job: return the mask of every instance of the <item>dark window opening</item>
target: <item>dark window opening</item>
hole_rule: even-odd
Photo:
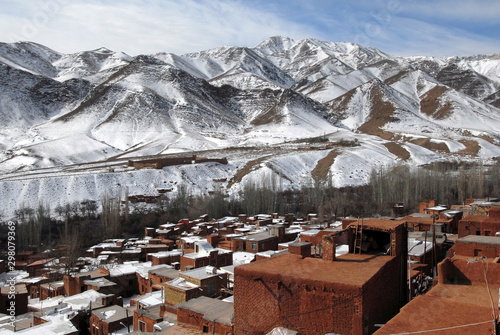
[[[363,230],[362,237],[361,247],[362,253],[371,254],[390,254],[390,249],[391,245],[390,237],[391,239],[390,233],[383,232],[370,230]],[[355,236],[353,242],[356,243]]]

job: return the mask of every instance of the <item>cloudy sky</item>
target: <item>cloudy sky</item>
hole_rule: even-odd
[[[481,53],[486,54],[500,52],[500,1],[495,0],[269,0],[41,0],[0,0],[0,42],[32,41],[40,43],[60,52],[68,53],[105,47],[132,55],[165,52],[180,54],[203,50],[225,45],[253,47],[270,36],[279,35],[300,39],[312,37],[328,41],[348,41],[378,48],[385,52],[395,55],[461,56]]]

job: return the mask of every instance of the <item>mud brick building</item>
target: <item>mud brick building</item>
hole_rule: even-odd
[[[90,326],[89,328],[90,334],[95,335],[105,335],[113,333],[120,329],[125,328],[123,325],[127,326],[131,326],[133,323],[133,314],[126,309],[122,307],[117,305],[102,308],[94,311],[91,316],[89,322]]]
[[[135,309],[134,314],[133,329],[136,331],[147,332],[151,332],[151,333],[155,332],[154,325],[163,321],[163,317],[164,315],[165,309],[164,305],[159,304],[159,305],[150,306],[142,308]]]
[[[252,234],[239,238],[241,247],[239,250],[248,252],[255,253],[271,250],[277,250],[280,242],[279,237],[271,234],[271,230],[268,231]]]
[[[494,259],[500,257],[500,237],[492,236],[483,236],[470,235],[457,239],[452,249],[452,254],[468,257],[480,257],[484,256],[488,258],[492,258]]]
[[[34,277],[41,276],[49,272],[55,268],[56,268],[56,265],[55,258],[49,258],[45,259],[39,260],[29,264],[26,266],[26,270],[30,276],[30,277]]]
[[[362,232],[354,223],[345,229],[322,238],[323,259],[307,257],[298,254],[288,253],[241,266],[235,267],[234,304],[235,334],[266,334],[277,327],[283,327],[305,334],[320,334],[333,333],[358,335],[375,332],[375,324],[386,322],[398,312],[400,307],[406,302],[406,269],[407,237],[406,224],[400,221],[380,220],[364,220]],[[350,235],[349,242],[351,253],[336,257],[335,234],[346,234]],[[372,241],[361,253],[353,253],[356,241]]]
[[[109,278],[110,272],[103,268],[99,268],[95,270],[88,272],[78,273],[74,275],[64,275],[63,279],[65,295],[70,296],[84,292],[86,290],[86,286],[84,282],[91,279],[104,278],[104,277]]]
[[[179,278],[173,280],[165,284],[165,303],[169,305],[175,305],[200,296],[215,297],[220,295],[221,290],[228,287],[228,274],[213,267],[208,266],[204,268],[200,268],[182,272],[179,273]]]
[[[158,268],[160,269],[150,270],[149,273],[149,277],[150,287],[152,291],[156,290],[160,290],[163,289],[163,284],[174,279],[179,277],[179,271],[172,268]]]
[[[40,287],[40,299],[42,300],[53,297],[63,295],[64,293],[64,282],[62,281],[56,281],[58,282],[53,282],[41,284]]]
[[[438,265],[438,285],[434,286],[427,294],[418,296],[401,309],[400,313],[388,322],[374,334],[379,335],[409,333],[449,334],[473,335],[478,334],[496,334],[500,331],[498,327],[499,311],[498,305],[500,284],[500,265],[497,258],[467,257],[457,254],[451,258],[447,258]],[[476,242],[486,237],[475,236]]]
[[[167,282],[178,277],[180,272],[168,265],[157,265],[152,267],[149,271],[145,272],[146,271],[137,272],[138,285],[139,289],[139,294],[143,295],[152,291],[159,290],[163,289],[163,283]]]
[[[159,265],[161,264],[172,265],[176,263],[180,264],[180,259],[182,254],[181,250],[175,249],[177,250],[175,250],[153,253],[148,254],[146,259],[147,261],[151,261],[153,266]]]
[[[119,295],[121,291],[121,288],[114,282],[106,278],[98,278],[94,279],[90,279],[83,281],[86,286],[86,290],[90,290],[91,289],[96,291],[102,294],[108,294]]]
[[[177,321],[180,325],[192,327],[202,333],[206,333],[222,335],[234,334],[233,317],[233,303],[223,301],[206,297],[200,297],[178,305],[177,308]]]
[[[470,215],[466,217],[459,221],[458,234],[458,238],[463,237],[468,235],[472,235],[493,236],[498,232],[500,232],[500,206],[496,206],[490,208],[488,216],[480,215]]]
[[[185,254],[180,257],[180,270],[186,270],[199,268],[207,266],[213,266],[218,267],[232,265],[232,252],[228,250],[216,248],[212,247],[206,240],[202,240],[194,242],[194,252]]]
[[[314,229],[305,231],[300,234],[300,242],[307,242],[311,243],[314,250],[314,255],[320,255],[321,253],[322,242],[324,236],[330,235],[337,230],[331,228],[322,230]],[[348,234],[335,234],[335,241],[337,245],[344,244],[348,244]]]

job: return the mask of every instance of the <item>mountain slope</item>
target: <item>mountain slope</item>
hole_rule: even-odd
[[[314,39],[294,40],[284,37],[272,37],[255,47],[222,47],[185,55],[163,53],[133,57],[103,48],[66,55],[34,43],[0,44],[0,189],[15,198],[8,208],[16,208],[24,199],[32,205],[48,194],[47,186],[60,190],[63,194],[49,196],[54,203],[62,203],[65,198],[77,200],[85,196],[98,200],[102,190],[119,191],[118,185],[127,185],[132,192],[153,193],[165,182],[174,185],[185,183],[201,194],[220,187],[234,196],[248,183],[261,184],[270,183],[293,189],[329,178],[334,186],[358,185],[368,181],[372,169],[401,162],[415,166],[442,160],[480,161],[487,165],[500,155],[500,59],[498,55],[442,58],[424,57],[394,57],[374,48],[347,42],[330,42]],[[167,167],[159,171],[134,170],[126,166],[129,159],[181,156],[192,154],[217,158],[228,157],[230,163]],[[86,189],[79,196],[75,184]],[[214,180],[227,180],[220,185],[214,185]],[[116,171],[108,176],[104,172],[111,169]]]

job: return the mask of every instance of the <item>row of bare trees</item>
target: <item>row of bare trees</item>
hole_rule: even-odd
[[[228,215],[268,213],[295,213],[301,215],[313,212],[331,218],[349,216],[362,216],[389,215],[395,203],[403,202],[408,212],[414,211],[421,199],[435,199],[444,204],[459,204],[472,197],[500,196],[500,166],[487,167],[480,165],[464,165],[448,163],[442,163],[424,168],[412,168],[406,165],[397,166],[390,169],[373,170],[368,184],[356,187],[335,188],[330,180],[313,180],[299,190],[284,190],[279,176],[273,175],[266,177],[259,183],[246,183],[238,195],[230,198],[221,189],[217,189],[209,195],[197,196],[192,195],[187,187],[180,186],[175,196],[161,199],[155,209],[130,211],[128,206],[121,203],[121,194],[103,194],[99,202],[88,200],[56,206],[53,213],[48,204],[41,203],[35,210],[24,206],[16,211],[16,219],[18,223],[18,250],[53,248],[59,244],[71,249],[75,244],[80,249],[109,238],[140,236],[146,226],[157,226],[162,223],[175,222],[182,218],[195,218],[203,214],[216,218]]]

